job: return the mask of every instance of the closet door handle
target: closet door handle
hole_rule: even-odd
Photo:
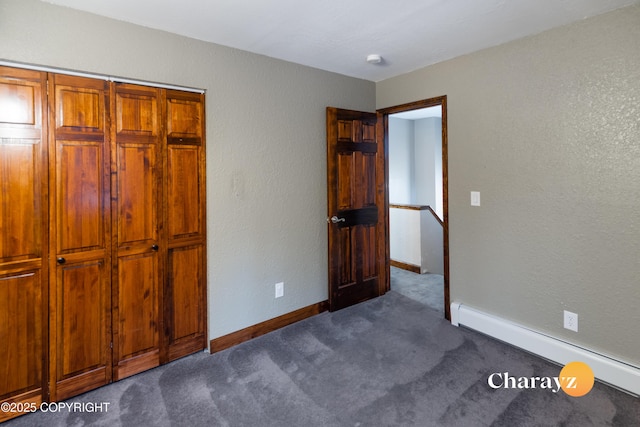
[[[59,257],[58,259],[57,257],[57,263],[60,264],[64,264],[66,261],[67,260],[63,257]]]
[[[151,247],[151,248],[153,251],[157,251],[159,250],[159,246],[157,244],[153,244]]]

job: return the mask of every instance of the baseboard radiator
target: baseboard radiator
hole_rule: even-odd
[[[562,366],[573,361],[581,361],[588,364],[592,368],[596,379],[636,396],[640,396],[640,368],[605,355],[597,353],[500,318],[480,311],[458,302],[452,302],[451,307],[451,323],[455,326],[463,326],[477,331],[557,363]]]

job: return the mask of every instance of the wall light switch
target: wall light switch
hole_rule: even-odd
[[[480,192],[476,191],[471,191],[470,196],[471,194],[471,206],[480,206]]]

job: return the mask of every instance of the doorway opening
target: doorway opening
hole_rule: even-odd
[[[387,288],[397,286],[397,290],[438,310],[443,311],[446,319],[450,320],[448,232],[448,190],[446,96],[442,96],[379,110],[383,120],[384,132],[387,220],[386,252],[390,261],[387,272]]]

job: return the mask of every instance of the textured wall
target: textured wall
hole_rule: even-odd
[[[442,176],[441,162],[442,156],[442,130],[440,117],[432,117],[414,121],[415,135],[415,176],[414,180],[415,192],[414,204],[429,205],[435,210],[438,205],[437,201],[441,192],[442,181],[435,179]]]
[[[413,121],[411,120],[390,117],[389,120],[389,189],[389,197],[390,203],[401,204],[412,204],[415,192],[413,182],[415,172],[414,167],[413,160],[415,156],[414,146],[415,134]]]
[[[377,84],[377,108],[382,108],[442,95],[448,96],[451,294],[452,299],[585,347],[640,365],[640,132],[640,7],[633,6],[614,12],[409,73]],[[579,313],[579,333],[562,328],[563,309]],[[482,207],[469,207],[469,191],[482,191]]]
[[[0,59],[201,88],[206,89],[208,218],[208,268],[209,336],[214,338],[327,299],[326,173],[325,106],[331,106],[372,111],[375,107],[375,88],[373,83],[342,76],[100,17],[32,0],[1,0],[0,5]],[[274,283],[285,281],[285,296],[274,300]]]

